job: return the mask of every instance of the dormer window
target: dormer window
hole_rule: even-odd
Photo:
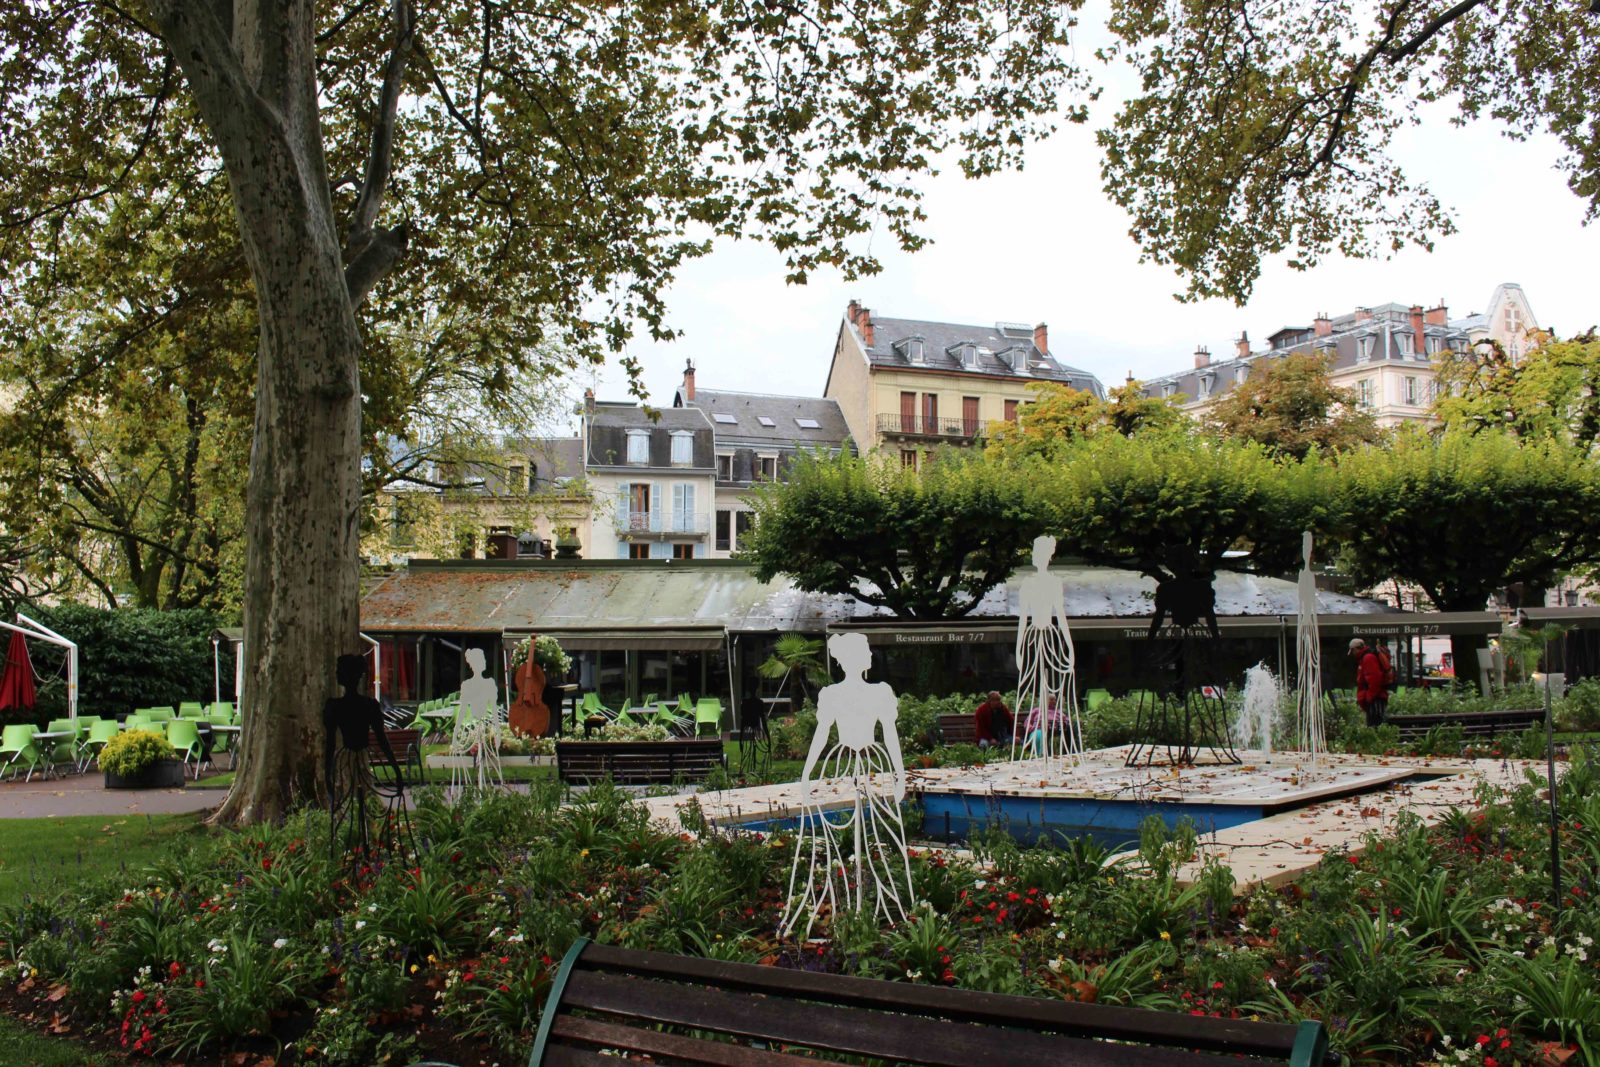
[[[903,356],[910,362],[914,364],[921,364],[925,362],[923,338],[914,337],[897,342],[894,347]]]
[[[649,431],[642,429],[627,431],[627,448],[626,455],[627,463],[631,465],[649,465]]]
[[[1161,386],[1161,395],[1164,397],[1173,397],[1176,393],[1176,383],[1172,382],[1164,382]]]
[[[975,369],[977,365],[978,349],[974,342],[959,342],[946,349],[947,354],[956,360],[964,369]]]
[[[674,466],[688,466],[692,464],[693,436],[691,432],[685,431],[674,431],[671,437],[671,461]]]
[[[1359,339],[1357,345],[1357,354],[1358,362],[1364,362],[1371,359],[1375,338],[1369,335]]]
[[[1203,398],[1211,396],[1215,379],[1215,375],[1209,373],[1200,376],[1198,380],[1199,386],[1199,396]]]
[[[1239,366],[1235,372],[1235,378],[1236,384],[1244,384],[1249,374],[1249,368],[1246,366]]]

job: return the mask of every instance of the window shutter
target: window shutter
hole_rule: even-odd
[[[628,483],[623,483],[618,487],[617,508],[617,522],[620,528],[626,529],[628,525],[632,493],[632,486]]]

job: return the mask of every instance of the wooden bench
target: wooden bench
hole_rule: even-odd
[[[1294,1067],[1327,1067],[1336,1063],[1321,1022],[1265,1023],[910,984],[625,949],[578,940],[566,955],[549,992],[528,1067],[601,1067],[617,1063],[617,1051],[659,1062],[746,1067],[797,1067],[839,1057],[951,1067],[996,1064],[1071,1064],[1077,1067],[1127,1067],[1158,1064],[1173,1067],[1226,1067],[1230,1064],[1286,1063]]]
[[[1543,709],[1515,709],[1497,711],[1404,715],[1393,715],[1386,720],[1387,724],[1395,726],[1404,740],[1417,740],[1436,727],[1459,726],[1466,738],[1493,738],[1499,733],[1517,733],[1544,722]]]
[[[938,726],[942,743],[947,745],[960,744],[976,744],[976,715],[958,713],[956,714],[939,714],[938,719]]]
[[[713,768],[725,767],[724,747],[720,738],[678,740],[622,742],[588,741],[557,741],[556,748],[558,778],[566,783],[588,783],[608,778],[623,784],[668,784],[678,781],[703,781]]]
[[[423,753],[423,741],[421,732],[413,729],[385,729],[385,734],[399,767],[402,781],[408,785],[420,784],[425,780]],[[369,737],[368,750],[369,765],[373,767],[387,766],[387,759],[374,733]]]

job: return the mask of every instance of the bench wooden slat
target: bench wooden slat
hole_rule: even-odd
[[[971,714],[939,714],[938,719],[939,731],[944,744],[975,744],[977,740],[976,731],[976,716]]]
[[[586,1048],[552,1044],[542,1062],[550,1067],[614,1067],[623,1062],[614,1056],[606,1056]]]
[[[1151,1061],[1150,1050],[1081,1038],[1049,1036],[1015,1029],[1001,1034],[973,1024],[820,1003],[803,1004],[767,997],[755,997],[719,988],[663,982],[657,979],[596,972],[578,972],[569,977],[564,1001],[574,1008],[848,1054],[877,1057],[936,1067],[962,1067],[983,1062],[1002,1048],[1009,1062],[1031,1064],[1069,1063],[1083,1067],[1146,1067]],[[1161,1062],[1179,1067],[1216,1067],[1213,1056],[1168,1050],[1162,1053]]]
[[[724,749],[720,739],[647,742],[607,742],[585,741],[558,742],[556,746],[558,777],[567,783],[598,780],[609,776],[618,782],[633,783],[670,783],[681,777],[690,780],[701,780],[714,768],[724,766]]]
[[[1543,709],[1512,709],[1500,711],[1419,714],[1413,715],[1395,715],[1388,718],[1387,723],[1396,727],[1402,738],[1408,739],[1422,736],[1435,727],[1459,727],[1466,737],[1493,737],[1503,732],[1521,732],[1531,726],[1544,723]]]
[[[666,1032],[619,1025],[595,1019],[562,1016],[552,1025],[551,1036],[589,1046],[641,1053],[715,1067],[793,1067],[798,1064],[815,1063],[812,1059],[729,1043],[713,1043]]]
[[[647,974],[683,981],[695,981],[729,989],[822,1001],[841,1005],[920,1014],[959,1021],[1146,1042],[1163,1041],[1221,1052],[1287,1057],[1298,1035],[1294,1025],[1205,1018],[1113,1005],[1086,1004],[835,975],[629,949],[595,943],[587,947],[580,963],[584,968],[619,973]]]

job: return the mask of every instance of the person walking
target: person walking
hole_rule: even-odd
[[[1364,640],[1358,637],[1350,641],[1349,654],[1356,663],[1356,695],[1357,703],[1364,713],[1367,726],[1374,727],[1381,725],[1386,715],[1388,695],[1384,664],[1378,653],[1368,646]]]

